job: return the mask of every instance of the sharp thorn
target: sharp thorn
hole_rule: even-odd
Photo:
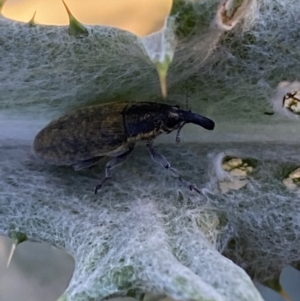
[[[16,249],[17,244],[15,243],[13,243],[11,248],[7,263],[7,268],[9,267],[11,260]]]

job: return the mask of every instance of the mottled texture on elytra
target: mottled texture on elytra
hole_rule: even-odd
[[[121,148],[127,144],[127,136],[124,127],[124,123],[123,112],[127,105],[126,103],[113,103],[115,104],[93,106],[77,110],[53,121],[38,133],[34,141],[33,148],[34,153],[40,158],[50,163],[60,165],[70,165],[99,156],[107,155]]]

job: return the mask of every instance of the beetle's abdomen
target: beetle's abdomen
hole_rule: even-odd
[[[51,164],[64,165],[70,165],[99,156],[105,156],[118,151],[118,149],[122,149],[123,145],[127,143],[127,136],[124,127],[123,117],[122,113],[127,104],[112,104],[106,105],[93,106],[78,110],[53,121],[40,131],[35,138],[33,145],[33,151],[37,157]]]

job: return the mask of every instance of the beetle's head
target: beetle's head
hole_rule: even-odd
[[[198,125],[208,130],[213,130],[215,125],[214,121],[206,117],[196,113],[194,113],[190,110],[183,110],[178,107],[180,106],[171,106],[168,112],[168,120],[166,124],[166,127],[171,131],[172,131],[179,128],[180,127],[182,128],[184,124],[191,123]]]
[[[212,130],[214,129],[215,123],[210,119],[199,114],[193,112],[189,110],[190,111],[180,109],[179,106],[173,106],[169,108],[167,121],[164,125],[164,131],[168,133],[169,133],[177,129],[176,142],[179,143],[180,139],[179,137],[181,129],[182,129],[184,125],[188,123],[192,123],[200,126],[208,130]]]

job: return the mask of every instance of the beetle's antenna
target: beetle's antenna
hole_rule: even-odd
[[[189,106],[190,96],[187,92],[186,94],[186,110],[189,110]]]
[[[183,127],[186,123],[187,122],[182,122],[179,127],[177,131],[176,138],[175,140],[177,145],[178,144],[180,143],[180,132]]]

